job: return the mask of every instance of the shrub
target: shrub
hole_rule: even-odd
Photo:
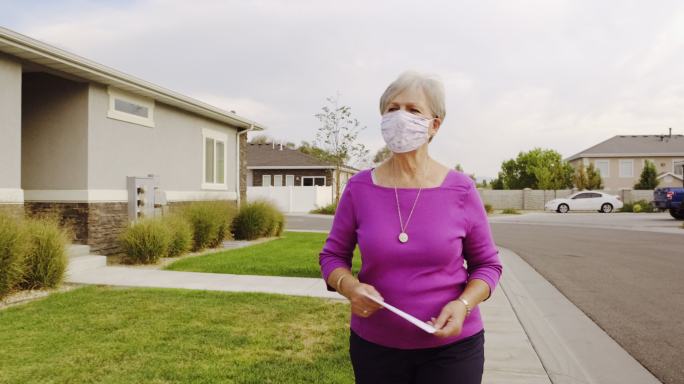
[[[506,208],[501,212],[504,214],[520,214],[520,213],[517,209],[513,208]]]
[[[162,219],[151,217],[153,218],[143,218],[129,224],[120,236],[120,241],[126,255],[125,261],[131,263],[145,263],[143,264],[155,263],[162,257],[166,257],[172,240],[172,233]]]
[[[235,238],[249,240],[264,236],[281,236],[284,226],[284,216],[273,203],[266,200],[260,199],[243,205],[233,221],[231,230]]]
[[[642,199],[641,200],[635,201],[631,203],[624,203],[622,209],[621,207],[620,212],[632,212],[636,213],[641,212],[652,212],[653,208],[651,204],[646,200]]]
[[[235,209],[231,201],[197,201],[184,206],[181,211],[182,216],[191,224],[193,235],[192,251],[198,251],[208,247],[215,247],[220,245],[224,239],[230,236],[230,230],[231,224],[235,215]]]
[[[58,286],[63,280],[68,262],[66,248],[73,234],[69,228],[61,227],[57,216],[50,216],[39,216],[25,220],[24,224],[26,229],[28,240],[27,250],[22,264],[23,274],[20,286],[25,289],[53,288]]]
[[[487,214],[491,214],[493,212],[493,208],[491,204],[484,204],[485,209]]]
[[[336,211],[337,206],[333,201],[333,203],[314,209],[310,211],[310,213],[334,215]]]
[[[0,298],[10,293],[15,288],[22,278],[22,265],[27,247],[27,239],[26,234],[19,221],[12,217],[0,213]]]
[[[192,246],[193,236],[192,226],[185,218],[177,214],[173,214],[164,216],[162,220],[164,224],[170,232],[171,237],[167,254],[170,257],[175,257],[184,254],[190,250]]]

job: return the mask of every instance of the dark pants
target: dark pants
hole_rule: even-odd
[[[399,349],[387,347],[370,342],[362,338],[350,329],[350,339],[349,352],[354,372],[356,384],[364,384],[368,383],[377,384],[389,383],[396,384],[480,384],[482,379],[484,364],[484,329],[475,334],[447,345],[432,348],[414,349]]]

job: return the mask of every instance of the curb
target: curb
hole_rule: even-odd
[[[504,272],[501,277],[501,286],[551,380],[555,384],[585,383],[592,384],[639,384],[662,383],[645,368],[540,274],[515,253],[505,248],[499,247]]]

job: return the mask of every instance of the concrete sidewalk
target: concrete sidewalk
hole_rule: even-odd
[[[347,299],[335,292],[327,291],[324,281],[320,278],[279,277],[170,271],[90,264],[78,265],[73,264],[67,271],[67,281],[73,283],[138,287],[180,288],[238,292],[258,292],[315,297],[346,301]],[[523,384],[551,383],[550,379],[516,315],[505,293],[505,289],[496,289],[491,298],[480,306],[485,324],[485,369],[483,382],[495,384]]]

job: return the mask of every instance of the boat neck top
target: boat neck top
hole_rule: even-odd
[[[419,188],[401,188],[387,187],[375,184],[372,169],[365,169],[352,176],[348,181],[339,200],[331,229],[319,255],[320,272],[329,291],[335,290],[326,282],[333,270],[340,267],[351,269],[354,248],[358,245],[361,257],[361,268],[357,277],[361,282],[374,286],[388,303],[424,321],[438,316],[444,305],[458,298],[469,281],[476,278],[484,281],[489,287],[491,296],[501,276],[502,267],[483,204],[473,180],[462,172],[450,169],[439,187],[424,188],[418,197]],[[460,335],[441,338],[424,331],[388,310],[382,308],[366,318],[351,313],[350,328],[365,340],[388,347],[403,349],[431,348],[452,343],[476,333],[484,328],[478,305],[465,320]],[[401,231],[397,204],[409,238],[405,244],[397,239]],[[415,201],[415,208],[410,220],[406,221]]]
[[[438,189],[444,186],[447,182],[450,176],[451,176],[452,170],[449,170],[439,186],[437,187],[429,187],[427,188],[423,187],[422,190],[431,189]],[[375,174],[375,167],[374,167],[370,169],[371,179],[373,184],[378,187],[385,188],[390,188],[394,189],[394,187],[383,186],[378,184],[377,185],[377,180]],[[397,189],[402,189],[409,190],[413,189],[417,190],[422,188],[418,187],[397,187]]]

